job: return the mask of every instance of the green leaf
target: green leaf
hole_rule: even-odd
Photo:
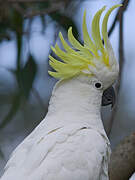
[[[75,23],[72,18],[69,17],[59,12],[54,12],[56,13],[50,13],[51,18],[55,21],[67,31],[68,31],[69,27],[73,26],[72,27],[74,36],[78,39],[79,35],[77,27]]]
[[[26,97],[27,99],[29,96],[30,92],[33,85],[34,80],[37,72],[37,66],[35,62],[35,61],[31,55],[30,55],[28,60],[24,67],[22,68],[18,71],[16,73],[17,78],[19,87],[22,95]]]

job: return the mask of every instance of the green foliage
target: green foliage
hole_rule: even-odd
[[[57,22],[58,25],[67,31],[70,26],[72,26],[74,35],[78,38],[78,31],[76,26],[72,18],[73,17],[68,16],[65,14],[61,12],[61,4],[59,7],[58,4],[62,2],[62,7],[63,9],[65,3],[65,9],[70,3],[71,2],[75,2],[71,0],[67,1],[66,0],[58,1],[56,0],[52,1],[48,0],[48,1],[37,3],[29,3],[31,2],[23,3],[11,3],[4,1],[6,2],[0,2],[0,43],[4,40],[10,40],[14,37],[16,37],[17,61],[16,59],[16,70],[10,72],[14,73],[18,86],[18,90],[11,103],[12,104],[11,108],[5,117],[0,124],[0,129],[4,128],[14,117],[18,111],[22,102],[22,98],[28,99],[37,73],[37,65],[33,56],[29,53],[30,54],[24,67],[22,67],[22,62],[21,64],[23,54],[22,49],[23,45],[23,41],[22,40],[25,35],[25,33],[31,33],[29,32],[24,32],[24,26],[26,18],[29,19],[30,23],[29,30],[30,32],[31,25],[34,19],[35,15],[40,15],[38,16],[42,19],[41,20],[44,31],[48,24],[45,21],[45,16],[46,14],[51,17],[53,21]],[[55,4],[56,6],[58,8],[55,8]],[[15,36],[12,35],[14,34]]]

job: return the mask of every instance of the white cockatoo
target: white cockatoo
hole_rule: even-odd
[[[103,126],[100,113],[101,104],[106,105],[111,103],[113,98],[111,85],[114,83],[118,76],[119,68],[118,64],[115,58],[114,53],[108,38],[107,29],[107,24],[109,16],[113,10],[122,5],[115,5],[106,12],[102,24],[102,38],[101,36],[99,23],[101,15],[105,8],[100,9],[94,16],[91,27],[91,39],[88,33],[86,23],[86,12],[84,12],[83,23],[83,33],[84,45],[80,44],[75,38],[72,33],[72,28],[70,27],[68,31],[68,39],[72,46],[71,48],[60,33],[59,36],[65,51],[61,50],[57,44],[52,48],[53,52],[63,61],[59,61],[50,55],[50,64],[55,70],[55,72],[49,72],[50,75],[56,78],[61,79],[56,84],[53,90],[51,99],[49,105],[48,112],[45,118],[25,140],[15,149],[6,165],[4,173],[0,180],[108,180],[108,164],[110,156],[110,144]]]

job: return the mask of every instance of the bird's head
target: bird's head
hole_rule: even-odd
[[[53,57],[49,55],[50,60],[49,62],[51,66],[56,72],[49,71],[50,75],[58,79],[66,79],[81,75],[86,76],[92,81],[94,80],[94,84],[95,88],[103,90],[103,94],[102,105],[114,104],[114,90],[110,86],[114,83],[118,76],[119,70],[119,66],[114,54],[113,49],[111,45],[108,37],[107,28],[107,24],[109,16],[114,9],[121,6],[121,4],[112,7],[108,10],[103,19],[101,33],[102,31],[102,37],[101,37],[99,21],[100,22],[101,13],[105,10],[105,6],[96,13],[92,21],[91,30],[91,37],[89,36],[86,23],[86,11],[84,12],[83,21],[83,37],[84,41],[83,45],[77,40],[75,38],[72,33],[72,27],[69,28],[68,33],[68,39],[72,47],[69,46],[62,36],[61,31],[59,34],[60,39],[62,44],[64,48],[64,51],[60,49],[56,42],[55,47],[52,47],[52,51],[63,61],[58,61]]]

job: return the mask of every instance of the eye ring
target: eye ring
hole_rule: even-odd
[[[94,85],[96,89],[102,89],[102,83],[100,82],[95,82],[95,84]]]

